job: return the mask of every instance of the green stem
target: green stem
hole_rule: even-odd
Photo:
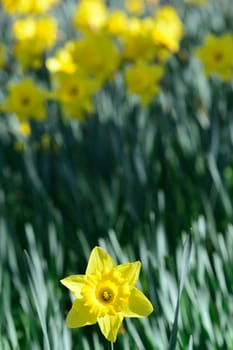
[[[114,343],[112,342],[110,342],[110,350],[114,350]]]

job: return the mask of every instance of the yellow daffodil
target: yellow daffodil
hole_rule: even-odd
[[[205,39],[203,45],[199,47],[195,50],[194,54],[199,58],[203,65],[205,73],[208,76],[214,74],[218,75],[221,80],[225,81],[229,81],[232,77],[233,69],[232,71],[233,65],[233,35],[230,33],[223,34],[225,35],[217,36],[212,34],[208,34]]]
[[[9,94],[4,101],[0,104],[0,108],[2,111],[15,113],[19,118],[22,121],[30,117],[35,119],[42,120],[46,118],[45,100],[48,94],[43,90],[37,87],[31,78],[26,78],[21,81],[17,83],[12,83],[8,85]]]
[[[126,0],[125,3],[125,7],[128,11],[130,13],[135,15],[139,15],[143,13],[144,11],[144,0]]]
[[[100,84],[105,80],[112,79],[113,75],[117,71],[120,61],[120,55],[116,46],[110,38],[105,35],[97,33],[98,34],[94,34],[88,35],[79,40],[76,41],[75,46],[73,52],[73,57],[75,58],[75,62],[84,70],[87,75],[90,75],[100,82]]]
[[[150,17],[146,17],[142,20],[136,17],[131,17],[127,23],[127,27],[125,31],[122,36],[123,46],[123,57],[127,60],[150,59],[154,59],[156,51],[156,47],[152,39],[151,34],[151,30],[153,26],[153,21]]]
[[[30,68],[36,68],[40,67],[42,60],[42,56],[44,52],[52,48],[56,40],[57,32],[57,23],[53,18],[48,16],[39,18],[35,18],[34,16],[30,16],[25,18],[16,20],[13,26],[13,35],[16,40],[16,42],[13,50],[15,58],[20,62],[24,70]]]
[[[48,70],[52,73],[58,73],[56,72],[64,73],[68,73],[72,74],[73,73],[77,70],[77,66],[75,63],[74,58],[72,54],[73,46],[74,46],[73,42],[70,41],[65,44],[65,46],[57,51],[55,56],[51,57],[46,60],[46,66]]]
[[[46,50],[51,48],[55,42],[57,34],[57,24],[55,19],[49,16],[44,16],[40,18],[35,18],[34,16],[30,16],[25,18],[16,20],[13,26],[13,34],[15,39],[19,41],[29,41],[33,45],[35,45],[41,48],[41,51]]]
[[[127,22],[128,20],[127,15],[123,12],[119,10],[114,10],[109,14],[107,22],[107,30],[110,34],[115,35],[120,35],[125,32],[127,26]]]
[[[15,14],[13,13],[22,14],[43,13],[45,12],[59,0],[3,0],[1,1],[6,12],[10,14]]]
[[[83,99],[87,96],[91,96],[96,92],[98,88],[98,84],[95,84],[95,82],[84,74],[80,72],[76,74],[55,74],[53,78],[52,78],[54,86],[54,90],[53,94],[61,101],[66,102],[73,102],[79,99]]]
[[[78,5],[74,18],[74,23],[77,28],[77,29],[81,29],[85,31],[98,31],[102,29],[105,25],[107,20],[108,11],[103,0],[81,0]]]
[[[29,41],[19,41],[21,42],[17,42],[14,46],[13,51],[14,56],[16,59],[20,64],[23,71],[27,70],[31,68],[37,69],[41,67],[42,61],[42,53],[40,49],[35,45],[31,45],[33,44]]]
[[[28,13],[30,4],[28,3],[31,1],[23,0],[2,0],[1,2],[5,11],[10,14],[19,13]]]
[[[92,251],[90,256],[85,275],[74,275],[61,280],[62,284],[69,288],[76,298],[67,316],[66,323],[69,328],[76,328],[97,323],[106,339],[112,342],[116,342],[116,338],[124,317],[147,317],[153,310],[153,306],[143,293],[135,287],[139,275],[141,264],[139,261],[131,263],[122,264],[116,266],[110,255],[102,247],[95,247]]]
[[[154,27],[152,31],[152,37],[155,44],[160,45],[166,48],[172,52],[176,52],[179,48],[179,43],[183,35],[184,31],[184,27],[175,9],[171,6],[162,6],[155,14],[155,18]]]
[[[125,79],[127,88],[129,92],[137,95],[140,97],[142,105],[146,106],[157,94],[159,92],[160,88],[158,84],[159,81],[162,77],[164,73],[164,69],[162,66],[154,64],[150,64],[143,62],[138,62],[133,65],[128,67],[125,72]]]
[[[99,87],[99,85],[82,73],[78,72],[77,74],[54,74],[53,79],[54,90],[51,96],[60,101],[63,112],[65,116],[81,120],[85,119],[84,118],[86,113],[89,113],[93,111],[93,106],[92,97]]]

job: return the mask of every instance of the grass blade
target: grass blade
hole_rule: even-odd
[[[180,279],[179,290],[176,307],[175,311],[175,315],[170,338],[168,348],[168,350],[174,350],[176,347],[177,339],[178,325],[179,305],[180,300],[185,280],[187,274],[191,251],[192,246],[191,235],[189,235],[185,243],[182,261],[181,277]]]

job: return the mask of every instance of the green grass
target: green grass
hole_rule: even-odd
[[[9,349],[76,349],[77,341],[79,350],[92,348],[101,349],[107,348],[107,344],[99,333],[96,326],[91,326],[86,329],[68,330],[65,325],[65,315],[71,304],[66,291],[59,283],[59,279],[71,273],[78,273],[83,272],[78,262],[79,250],[83,250],[87,256],[91,248],[84,235],[78,234],[77,255],[70,259],[69,268],[64,268],[65,264],[62,244],[59,240],[57,232],[52,223],[48,232],[48,251],[50,258],[44,258],[38,238],[30,225],[25,228],[28,245],[28,251],[18,251],[7,226],[2,219],[1,224],[1,282],[3,289],[1,300],[3,313],[1,319],[1,348],[5,349],[9,343]],[[231,313],[232,289],[231,277],[232,261],[233,231],[231,225],[224,235],[213,231],[208,239],[206,228],[206,220],[201,216],[198,221],[193,223],[192,235],[193,243],[188,275],[183,295],[179,299],[180,315],[178,319],[178,349],[186,349],[192,335],[194,347],[206,349],[231,349],[233,340],[229,321]],[[142,263],[142,270],[139,286],[151,299],[156,310],[149,318],[138,320],[129,320],[124,321],[125,333],[118,336],[117,346],[126,349],[132,349],[136,347],[140,349],[174,349],[174,346],[168,347],[179,291],[183,283],[184,266],[188,269],[188,262],[182,263],[182,257],[185,245],[181,244],[177,247],[174,259],[169,255],[168,244],[164,234],[163,227],[151,220],[141,233],[136,244],[129,243],[123,248],[119,245],[116,232],[110,230],[107,238],[100,238],[98,243],[109,251],[118,263],[140,259]],[[189,249],[186,245],[186,260]],[[135,254],[135,246],[140,250]],[[209,247],[209,253],[205,247]],[[175,336],[177,330],[173,330]]]

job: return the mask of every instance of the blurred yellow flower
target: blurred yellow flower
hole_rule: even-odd
[[[5,45],[2,43],[0,43],[0,68],[4,67],[4,66],[6,63],[7,58],[6,51],[6,45]]]
[[[64,102],[73,102],[78,99],[82,100],[86,96],[90,96],[94,94],[99,87],[89,78],[85,75],[79,72],[80,73],[69,75],[71,74],[55,74],[52,79],[54,86],[55,90],[53,92],[58,99]]]
[[[217,36],[212,34],[208,34],[205,39],[204,43],[193,52],[199,58],[203,65],[205,73],[208,76],[215,74],[219,76],[219,78],[225,81],[229,81],[232,77],[233,69],[232,71],[233,65],[233,35],[230,33],[223,34],[225,35]]]
[[[31,128],[29,123],[25,121],[23,122],[21,122],[19,126],[19,131],[20,135],[22,135],[24,137],[28,137],[31,133]]]
[[[153,306],[144,294],[140,290],[135,287],[139,275],[141,264],[139,261],[116,266],[110,255],[102,247],[95,247],[92,251],[90,256],[85,275],[75,275],[62,279],[61,283],[71,290],[76,298],[67,316],[66,323],[69,328],[76,328],[98,323],[101,331],[106,339],[112,342],[115,342],[124,317],[147,317],[153,310]]]
[[[111,80],[117,70],[119,66],[120,60],[120,55],[116,46],[110,38],[102,34],[98,33],[88,35],[79,40],[77,40],[74,47],[73,56],[75,58],[75,62],[84,70],[86,74],[91,76],[95,78],[101,84],[106,80],[110,79]]]
[[[31,43],[31,45],[36,45],[42,51],[49,49],[52,47],[56,40],[57,34],[57,24],[55,19],[49,16],[38,18],[31,16],[25,18],[16,20],[13,25],[13,34],[15,39],[19,41],[27,41]]]
[[[144,0],[126,0],[125,3],[125,7],[128,11],[130,13],[135,15],[139,15],[143,13],[144,11]]]
[[[78,5],[74,18],[74,23],[77,28],[86,31],[98,31],[102,29],[105,25],[107,20],[108,12],[107,8],[103,0],[81,0]]]
[[[152,37],[155,44],[163,46],[172,52],[176,52],[179,48],[179,44],[184,32],[184,27],[175,9],[171,6],[164,6],[155,12],[155,18],[154,27],[152,30]]]
[[[113,10],[109,15],[107,21],[107,29],[109,33],[115,35],[119,35],[125,32],[127,26],[127,22],[128,20],[127,15],[123,12],[119,10]]]
[[[136,17],[132,17],[127,21],[127,26],[125,31],[122,35],[123,47],[123,57],[127,60],[150,59],[154,59],[156,52],[156,46],[153,41],[151,36],[151,32],[153,25],[153,21],[151,17],[146,17],[142,20]]]
[[[74,56],[73,58],[72,51],[74,46],[74,42],[67,42],[63,48],[59,49],[54,57],[51,57],[46,60],[46,66],[48,70],[52,73],[60,72],[64,73],[68,73],[72,74],[73,73],[77,70],[77,66],[74,61]]]
[[[59,0],[3,0],[1,1],[6,12],[10,14],[18,13],[19,14],[45,13],[43,12],[45,12]]]
[[[13,51],[15,58],[21,63],[23,70],[30,68],[38,68],[41,66],[42,58],[43,53],[51,48],[54,44],[56,40],[57,32],[57,25],[56,21],[51,17],[47,16],[45,17],[37,18],[30,16],[25,18],[16,20],[13,26],[13,34],[16,41]]]
[[[30,68],[39,69],[37,68],[41,67],[42,61],[42,54],[40,48],[37,47],[37,45],[33,45],[32,46],[31,41],[18,41],[14,46],[13,50],[13,54],[16,59],[20,64],[21,66],[23,71],[24,71]]]
[[[125,72],[125,79],[127,88],[129,92],[138,95],[140,98],[142,105],[145,106],[150,103],[152,99],[156,96],[160,89],[159,84],[158,86],[159,80],[163,77],[164,71],[164,67],[154,64],[149,64],[145,62],[138,62],[128,67]]]
[[[16,114],[22,122],[23,121],[31,117],[40,120],[46,119],[46,115],[45,100],[47,96],[46,91],[38,88],[32,79],[26,78],[17,83],[11,83],[8,85],[9,95],[5,99],[0,105],[0,109],[5,112],[11,112]]]
[[[54,5],[59,1],[57,0],[29,0],[30,3],[31,1],[31,5],[30,12],[33,13],[45,13],[47,11]]]
[[[93,106],[92,97],[97,90],[98,89],[98,85],[84,74],[79,72],[76,74],[55,74],[52,79],[54,87],[54,90],[51,96],[59,101],[60,101],[61,105],[64,115],[69,117],[78,119],[83,120],[85,116],[85,113],[89,113],[93,111]]]

